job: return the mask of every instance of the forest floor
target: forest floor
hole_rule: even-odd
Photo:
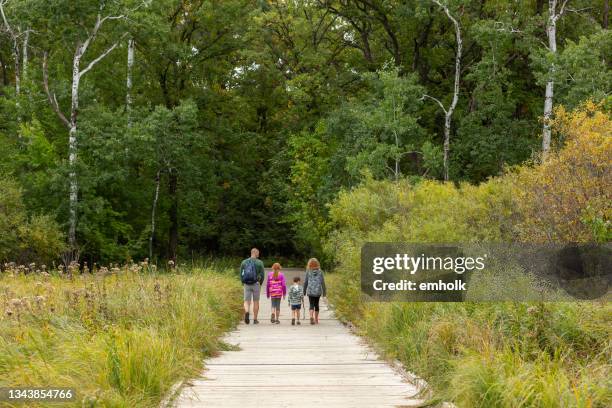
[[[270,302],[265,296],[265,289],[262,289],[259,325],[241,323],[236,330],[228,334],[225,339],[231,349],[205,361],[206,368],[201,377],[185,383],[174,403],[174,407],[263,407],[267,406],[286,407],[322,406],[327,407],[404,407],[417,406],[422,403],[416,386],[411,384],[395,369],[381,358],[358,337],[337,320],[326,301],[321,304],[320,325],[310,325],[307,312],[302,325],[291,326],[291,315],[286,300],[281,305],[281,324],[271,324],[270,319]],[[284,269],[288,286],[296,274],[304,276],[304,269]]]

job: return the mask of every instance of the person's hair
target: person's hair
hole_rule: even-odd
[[[310,258],[307,264],[307,268],[305,269],[312,270],[320,269],[320,265],[319,261],[315,258]]]
[[[297,277],[294,277],[293,282],[296,283],[301,281],[299,280],[301,280],[299,276],[295,276]]]
[[[274,279],[278,278],[278,275],[281,268],[281,265],[278,263],[274,263],[272,266],[273,273],[273,277]]]
[[[253,247],[251,250],[251,257],[257,257],[259,254],[259,250],[257,248]]]

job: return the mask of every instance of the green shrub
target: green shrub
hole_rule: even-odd
[[[58,225],[49,215],[36,215],[28,217],[22,198],[22,193],[17,184],[10,180],[0,179],[0,262],[14,261],[23,263],[35,261],[41,263],[48,263],[59,258],[65,246],[64,237]]]

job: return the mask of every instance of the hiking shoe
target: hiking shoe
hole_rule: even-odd
[[[254,319],[253,324],[259,324],[259,321],[256,319]]]
[[[271,314],[271,323],[274,323],[275,321],[274,314]]]
[[[299,319],[297,322],[297,325],[301,325],[301,323]]]
[[[310,318],[310,324],[313,325],[315,324],[315,322],[314,318]]]
[[[247,311],[244,316],[244,320],[245,324],[249,324],[250,322],[249,314]]]
[[[274,323],[276,324],[280,324],[280,322],[277,318]]]
[[[295,318],[292,318],[291,325],[295,325]]]

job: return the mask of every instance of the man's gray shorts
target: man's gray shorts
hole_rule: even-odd
[[[244,301],[259,301],[260,299],[260,293],[261,287],[259,283],[257,282],[258,283],[250,284],[245,284],[243,285],[244,291]]]

